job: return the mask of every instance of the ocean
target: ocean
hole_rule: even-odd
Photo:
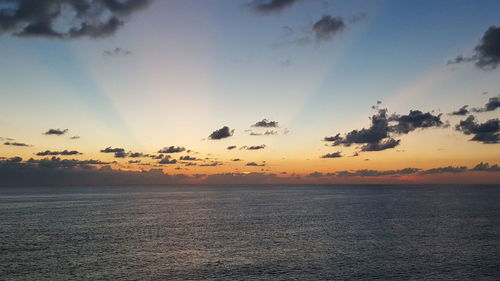
[[[98,187],[34,187],[0,188],[0,280],[500,280],[500,186],[463,185],[338,185],[332,186],[304,185],[300,186],[174,186]]]

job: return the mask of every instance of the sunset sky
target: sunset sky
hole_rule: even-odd
[[[89,182],[106,184],[125,183],[132,177],[136,183],[387,183],[500,183],[500,109],[500,1],[422,1],[220,0],[46,0],[0,0],[0,142],[0,184],[49,184]]]

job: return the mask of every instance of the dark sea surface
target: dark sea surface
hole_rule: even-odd
[[[210,186],[188,187],[66,187],[0,188],[0,280],[331,280],[500,280],[500,186],[379,186],[280,186],[216,187]]]

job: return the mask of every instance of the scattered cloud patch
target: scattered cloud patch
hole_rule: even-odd
[[[45,151],[36,153],[37,156],[55,156],[59,155],[63,156],[74,155],[78,155],[83,154],[75,150],[67,151],[69,150],[57,151],[51,151],[47,150]]]
[[[42,134],[47,135],[56,135],[58,136],[66,134],[68,131],[68,129],[62,129],[64,130],[58,129],[50,129],[44,133]]]
[[[336,152],[330,153],[328,153],[320,157],[323,158],[341,158],[342,156],[340,151]]]
[[[246,163],[246,166],[251,166],[262,167],[266,165],[265,163],[259,164],[258,164],[255,162],[250,162]]]
[[[12,142],[8,141],[9,142],[4,142],[4,145],[11,146],[23,147],[27,147],[32,146],[25,143],[16,142]]]
[[[232,146],[228,146],[227,149],[228,150],[232,150],[237,148],[237,146],[235,145],[230,145]]]
[[[259,121],[252,125],[250,126],[255,127],[271,128],[275,128],[279,127],[279,123],[275,121],[271,121],[267,119],[262,119],[264,120]]]
[[[460,116],[464,116],[469,114],[471,112],[467,109],[468,105],[465,105],[463,106],[459,109],[450,113],[449,114],[449,115]]]
[[[485,144],[495,144],[500,142],[500,123],[499,119],[490,119],[483,123],[476,122],[475,117],[472,115],[461,121],[458,125],[456,125],[455,129],[462,132],[466,135],[474,135],[471,141],[481,142]]]
[[[116,48],[108,50],[103,51],[103,55],[110,57],[119,57],[128,56],[132,54],[133,53],[129,50],[123,48],[117,47]]]
[[[178,146],[177,147],[173,146],[168,146],[170,147],[165,147],[159,150],[158,153],[167,153],[165,154],[172,153],[178,153],[186,151],[186,148]]]
[[[325,15],[319,20],[313,24],[312,29],[314,33],[317,40],[320,41],[329,40],[335,35],[343,31],[345,27],[345,21],[340,17],[333,17],[329,15]]]
[[[253,0],[249,5],[254,11],[263,14],[281,13],[284,9],[291,7],[294,4],[300,0]]]
[[[213,140],[217,140],[227,138],[233,135],[234,133],[234,128],[232,131],[229,127],[225,126],[220,129],[213,131],[208,137],[208,139]]]
[[[96,38],[109,36],[114,34],[118,29],[124,25],[127,18],[132,14],[146,7],[152,1],[148,0],[97,0],[77,1],[73,0],[69,1],[51,0],[36,1],[26,0],[9,0],[6,5],[0,5],[0,33],[6,33],[13,36],[26,37],[40,37],[60,39],[71,39],[85,37]]]

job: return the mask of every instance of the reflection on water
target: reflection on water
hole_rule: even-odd
[[[142,187],[0,188],[0,279],[45,280],[104,279],[145,280],[159,279],[168,280],[379,280],[415,279],[438,280],[498,280],[500,273],[500,187],[482,186],[276,186],[272,187]]]

